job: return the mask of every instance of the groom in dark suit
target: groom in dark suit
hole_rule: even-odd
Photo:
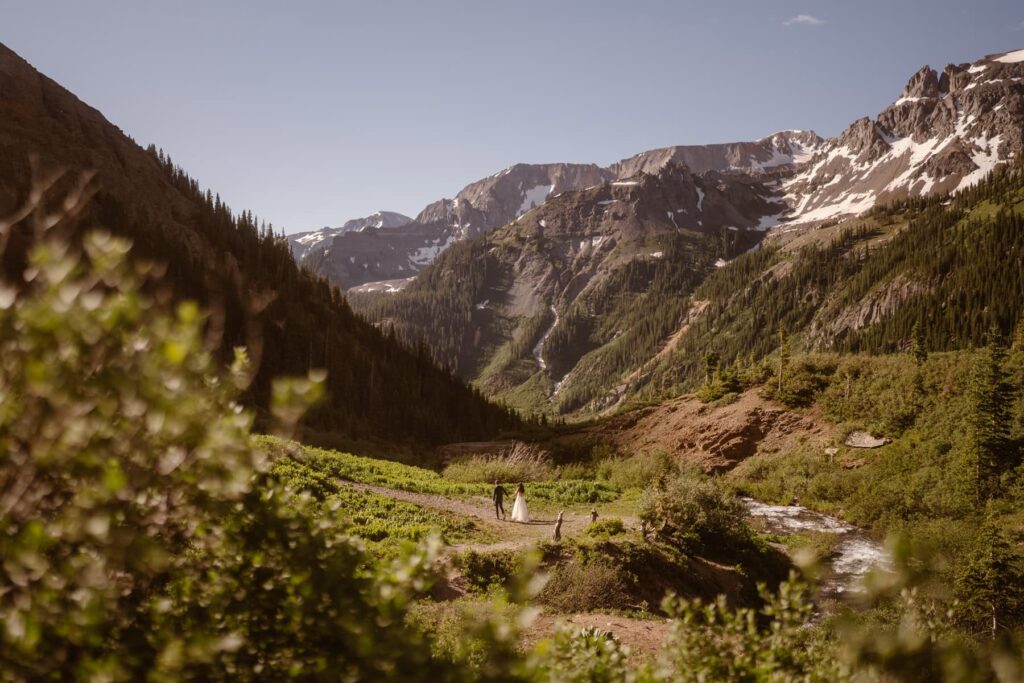
[[[504,488],[500,485],[498,481],[495,481],[495,485],[492,494],[492,500],[494,504],[496,517],[498,519],[505,519],[505,513],[503,503],[504,498],[507,494]]]

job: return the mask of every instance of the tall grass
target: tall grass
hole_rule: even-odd
[[[527,482],[546,481],[560,478],[558,468],[553,466],[547,453],[539,448],[517,441],[514,446],[499,454],[470,456],[451,463],[443,470],[443,477],[452,481],[469,483],[484,482]]]
[[[610,456],[598,460],[593,466],[595,478],[618,490],[643,489],[657,482],[671,477],[679,473],[681,465],[677,459],[661,450],[627,458]]]

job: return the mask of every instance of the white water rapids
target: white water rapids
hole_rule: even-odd
[[[875,567],[885,569],[891,565],[891,558],[881,544],[868,536],[863,530],[848,524],[839,519],[796,505],[781,506],[762,503],[746,496],[742,500],[751,516],[762,519],[769,531],[783,536],[803,531],[815,531],[840,536],[834,557],[826,563],[832,571],[822,587],[824,594],[834,596],[861,591],[863,578]]]

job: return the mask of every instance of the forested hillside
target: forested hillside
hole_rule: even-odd
[[[494,232],[453,245],[402,291],[393,295],[352,295],[354,307],[413,347],[425,344],[439,361],[486,392],[522,409],[544,412],[558,400],[570,410],[583,406],[619,381],[618,371],[643,363],[656,353],[662,340],[676,328],[690,292],[721,262],[749,250],[763,237],[758,218],[772,206],[771,192],[763,182],[710,171],[697,176],[681,165],[671,164],[654,173],[564,193]]]
[[[936,351],[964,349],[983,345],[993,329],[1008,337],[1021,325],[1024,314],[1024,176],[1019,166],[1000,170],[975,187],[955,195],[905,201],[875,209],[863,219],[825,229],[818,233],[745,255],[712,274],[693,294],[693,305],[702,309],[675,350],[633,388],[647,397],[694,385],[704,378],[704,355],[713,353],[724,366],[759,359],[779,348],[884,353],[909,349],[915,334],[924,348]]]
[[[709,353],[722,366],[754,363],[779,349],[882,353],[908,348],[914,327],[931,350],[965,349],[982,344],[991,328],[1009,336],[1024,312],[1024,175],[1017,165],[1000,169],[975,187],[950,195],[908,199],[875,208],[863,217],[770,237],[751,251],[752,235],[743,231],[664,230],[644,239],[645,249],[615,241],[611,252],[621,260],[613,267],[591,268],[587,251],[561,261],[565,249],[550,228],[516,225],[454,246],[401,294],[364,296],[355,304],[412,346],[427,345],[440,360],[488,392],[527,410],[561,414],[600,412],[634,399],[660,400],[698,387],[705,377]],[[560,196],[538,211],[549,227],[560,203],[574,200]],[[559,277],[523,267],[532,260],[552,264]]]
[[[516,422],[514,415],[483,400],[478,393],[436,366],[426,353],[414,354],[354,315],[340,292],[322,279],[296,267],[285,240],[245,210],[237,214],[156,149],[143,150],[93,110],[0,44],[0,214],[9,214],[33,199],[32,191],[49,188],[40,201],[41,210],[58,206],[72,192],[81,172],[96,172],[86,189],[96,194],[79,215],[76,230],[99,226],[132,239],[134,256],[167,265],[163,285],[175,299],[194,299],[211,311],[210,334],[227,359],[233,346],[246,345],[257,372],[245,398],[258,408],[269,405],[271,377],[326,369],[327,400],[307,417],[306,428],[347,438],[426,443],[486,437]],[[25,248],[32,239],[32,216],[15,226],[4,264],[8,278],[23,270]]]

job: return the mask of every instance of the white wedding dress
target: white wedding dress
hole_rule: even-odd
[[[529,518],[525,496],[521,494],[517,494],[515,500],[511,517],[512,521],[521,522],[525,523],[529,522]]]

